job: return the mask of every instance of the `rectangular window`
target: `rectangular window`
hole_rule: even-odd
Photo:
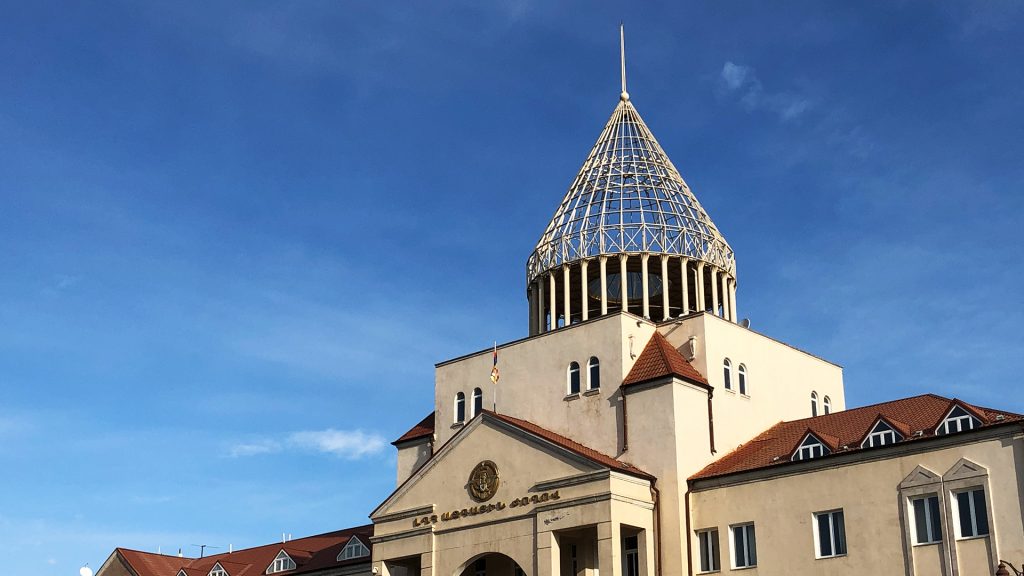
[[[988,535],[989,529],[984,489],[976,488],[954,494],[957,501],[960,537],[965,538]]]
[[[717,529],[710,529],[697,532],[700,552],[700,572],[710,572],[720,570],[719,533]]]
[[[915,543],[920,544],[926,544],[942,542],[941,520],[938,496],[933,495],[912,499],[915,530]]]
[[[756,552],[756,543],[755,528],[753,523],[738,525],[731,527],[731,533],[733,553],[733,567],[737,568],[752,567],[757,565]]]
[[[816,534],[818,558],[823,558],[846,555],[847,551],[844,518],[843,510],[815,513],[816,525]]]
[[[638,536],[628,536],[623,538],[623,576],[639,576]]]

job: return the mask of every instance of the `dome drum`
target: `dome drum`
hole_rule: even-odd
[[[527,293],[530,311],[530,334],[534,335],[620,311],[624,311],[656,321],[663,321],[700,311],[712,313],[731,321],[736,319],[736,278],[722,269],[704,262],[665,254],[608,255],[579,260],[548,271],[538,276],[529,284]]]

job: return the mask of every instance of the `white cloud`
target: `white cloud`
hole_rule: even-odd
[[[243,457],[277,453],[287,448],[328,454],[346,459],[357,459],[379,453],[385,448],[387,443],[383,437],[375,433],[368,433],[362,430],[340,430],[330,428],[322,430],[302,431],[290,433],[283,442],[267,438],[238,443],[231,446],[227,454],[232,457]]]
[[[49,558],[46,562],[48,565],[55,565],[57,564],[57,560],[53,558]]]
[[[770,93],[765,91],[762,84],[751,67],[742,65],[727,61],[723,66],[720,75],[721,83],[724,93],[730,93],[740,94],[740,102],[749,113],[758,110],[769,111],[779,116],[780,120],[787,121],[797,118],[811,107],[811,100],[805,96],[790,92],[780,92]]]
[[[348,431],[344,430],[327,429],[320,431],[305,431],[293,433],[289,437],[289,443],[297,447],[314,450],[342,457],[348,459],[355,459],[380,452],[386,445],[384,438],[376,434],[366,433],[361,430]]]

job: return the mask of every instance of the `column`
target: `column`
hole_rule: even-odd
[[[580,264],[581,268],[581,317],[582,321],[587,321],[589,317],[589,296],[588,291],[589,287],[588,278],[588,260],[582,260]]]
[[[681,271],[682,303],[681,315],[686,315],[690,312],[689,299],[689,282],[688,259],[684,257],[680,257]]]
[[[732,321],[731,314],[731,305],[729,299],[729,276],[724,272],[722,272],[722,293],[721,297],[722,301],[722,317],[727,320]]]
[[[663,254],[661,257],[661,272],[662,294],[662,305],[663,311],[662,316],[662,320],[667,320],[670,318],[669,299],[669,287],[668,264],[668,256]]]
[[[711,267],[711,279],[712,301],[712,313],[717,316],[720,316],[719,307],[719,272],[717,268]]]
[[[733,322],[738,322],[738,317],[736,299],[736,289],[737,287],[735,278],[730,278],[730,295],[731,315]]]
[[[627,287],[628,289],[627,274],[627,260],[628,256],[624,254],[619,255],[620,265],[620,276],[621,306],[623,311],[628,311],[628,294]]]
[[[698,262],[695,270],[696,292],[696,296],[697,300],[696,305],[696,311],[702,312],[706,310],[706,304],[704,290],[704,273],[705,262]]]
[[[607,279],[607,263],[608,257],[603,255],[599,257],[600,273],[601,297],[601,316],[608,314]]]
[[[550,330],[555,330],[557,327],[557,302],[556,281],[554,272],[553,271],[548,274],[549,282],[549,291],[550,301],[549,308],[550,312],[549,316]]]
[[[546,318],[546,308],[544,282],[544,276],[542,275],[536,279],[535,284],[538,295],[538,315],[537,319],[538,333],[542,333],[547,331]]]
[[[537,319],[536,308],[537,302],[535,284],[531,282],[527,289],[529,322],[528,333],[530,336],[537,335]]]
[[[571,323],[571,304],[570,269],[568,264],[563,264],[563,297],[564,319],[564,326],[569,326]]]
[[[601,576],[622,576],[620,532],[618,523],[603,522],[597,525],[598,569]]]
[[[557,536],[554,532],[549,531],[537,533],[536,568],[537,576],[561,576],[561,561],[560,544]],[[531,574],[530,568],[522,567],[527,574]]]
[[[650,318],[649,298],[648,279],[648,261],[650,254],[644,253],[641,257],[641,270],[642,306],[642,317],[646,319]]]

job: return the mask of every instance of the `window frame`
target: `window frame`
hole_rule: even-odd
[[[640,576],[639,571],[639,534],[633,534],[629,535],[623,535],[621,539],[623,568],[622,576]],[[634,542],[634,547],[630,548],[629,540]],[[633,575],[629,574],[632,569]]]
[[[827,415],[831,413],[831,402],[829,396],[825,395],[823,398],[823,415]]]
[[[281,550],[277,556],[273,560],[270,566],[265,573],[270,574],[294,570],[298,567],[295,562],[285,550]],[[285,563],[290,563],[290,566],[289,566]]]
[[[814,434],[809,431],[791,456],[791,461],[795,461],[810,460],[823,457],[831,454],[831,449],[819,438]],[[808,455],[804,455],[804,450],[808,450]],[[818,454],[815,454],[815,448],[818,448]]]
[[[951,498],[956,517],[954,525],[956,540],[964,540],[987,537],[991,534],[991,524],[989,516],[989,506],[987,500],[987,489],[979,484],[968,488],[951,490]],[[963,504],[960,497],[967,494],[968,510],[969,514],[967,518],[971,529],[971,534],[964,534],[964,515]],[[984,518],[984,532],[982,533],[978,522],[979,518]],[[979,502],[983,510],[981,515],[979,516],[977,509]]]
[[[483,409],[483,393],[481,388],[477,387],[473,389],[472,398],[471,412],[470,419],[478,415]]]
[[[744,396],[748,396],[747,387],[747,369],[744,363],[740,363],[737,368],[737,388],[740,395]]]
[[[732,569],[741,569],[757,567],[756,536],[755,522],[746,522],[744,523],[734,524],[729,526],[730,552],[730,563]],[[743,534],[743,547],[741,551],[736,540],[738,530]],[[743,564],[739,563],[737,553],[743,551]],[[752,540],[753,546],[750,545]]]
[[[845,528],[845,514],[842,508],[813,513],[813,529],[816,559],[825,559],[848,556],[848,541]],[[824,549],[825,542],[822,541],[822,522],[826,518],[828,522],[827,532],[829,537],[828,544],[830,552],[826,553]],[[842,552],[838,551],[841,546]]]
[[[817,392],[812,390],[811,395],[811,417],[818,417],[818,397]]]
[[[900,442],[905,439],[903,435],[898,432],[895,427],[885,420],[880,417],[872,427],[860,445],[861,448],[874,448],[891,445]],[[886,430],[879,431],[879,426],[884,426]],[[891,442],[884,439],[888,437],[891,437]],[[881,443],[875,443],[875,439],[879,439]]]
[[[935,435],[947,435],[974,430],[982,425],[982,421],[958,404],[952,407],[935,430]],[[949,424],[956,421],[957,427],[957,431],[950,431]],[[964,420],[970,424],[965,430],[961,424]],[[959,410],[963,415],[955,416],[952,415]]]
[[[336,561],[340,562],[350,560],[367,557],[371,554],[369,547],[364,544],[357,536],[352,536],[346,543],[336,558]],[[358,550],[358,553],[350,555],[345,555],[348,550]]]
[[[721,546],[719,531],[717,527],[696,530],[698,550],[697,558],[698,562],[698,574],[712,573],[721,571],[721,564],[720,559],[721,553],[720,544]]]
[[[727,356],[723,361],[723,367],[724,389],[729,391],[733,391],[732,386],[731,380],[732,370],[732,362]]]
[[[588,391],[600,389],[600,361],[596,356],[592,356],[588,359],[587,366],[587,389]]]
[[[938,493],[925,493],[908,497],[908,508],[912,520],[910,524],[913,530],[912,546],[920,546],[938,544],[942,543],[944,539],[944,530],[942,516],[942,503]],[[922,505],[923,518],[917,508],[919,501]],[[925,530],[925,540],[922,539],[921,529],[922,525]]]
[[[456,425],[465,423],[466,419],[466,407],[465,394],[460,391],[456,393],[454,401],[454,414],[453,421]]]
[[[211,569],[207,576],[228,576],[227,572],[218,561]]]
[[[580,394],[581,390],[581,382],[580,373],[581,369],[579,363],[575,361],[571,361],[568,366],[566,375],[567,395],[571,396]]]

